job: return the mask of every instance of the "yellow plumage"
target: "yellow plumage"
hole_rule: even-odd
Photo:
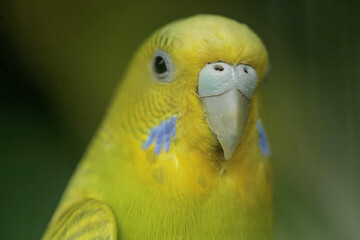
[[[101,126],[80,163],[51,221],[43,239],[65,239],[75,232],[79,232],[78,238],[89,239],[94,235],[96,228],[107,229],[99,238],[126,239],[270,239],[272,230],[272,208],[271,167],[267,156],[263,155],[259,148],[259,134],[256,124],[259,118],[259,104],[257,87],[250,102],[249,113],[242,139],[231,159],[225,160],[217,139],[210,128],[198,94],[198,78],[200,70],[208,63],[223,62],[231,65],[246,64],[256,69],[259,84],[267,71],[268,63],[267,53],[261,41],[247,26],[219,16],[200,15],[172,23],[155,32],[140,48],[132,61]],[[154,144],[145,150],[141,148],[152,128],[176,115],[176,134],[167,153],[163,150],[157,155],[154,150]],[[171,82],[160,82],[155,79],[152,67],[154,53],[159,49],[164,50],[172,59],[174,70]],[[88,201],[95,201],[93,209],[101,209],[103,220],[96,223],[91,207],[87,206]],[[67,214],[78,219],[71,221]]]

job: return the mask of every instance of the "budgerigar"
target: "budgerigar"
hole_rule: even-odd
[[[95,136],[78,166],[42,239],[207,239],[226,239],[255,240],[272,239],[272,176],[269,158],[270,150],[259,114],[259,93],[258,88],[268,69],[268,54],[262,42],[256,34],[245,25],[221,16],[199,15],[168,24],[155,32],[143,43],[133,58],[125,75],[116,91],[114,98]]]

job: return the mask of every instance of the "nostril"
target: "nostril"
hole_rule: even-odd
[[[218,64],[214,66],[214,69],[217,71],[223,71],[224,69],[225,68],[221,65]]]
[[[243,69],[246,74],[248,73],[248,69],[246,67]]]

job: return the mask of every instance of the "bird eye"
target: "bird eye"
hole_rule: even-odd
[[[154,57],[152,67],[154,76],[155,76],[158,81],[165,82],[169,82],[171,79],[174,68],[174,67],[171,61],[169,54],[164,51],[160,49],[158,49],[155,54]]]

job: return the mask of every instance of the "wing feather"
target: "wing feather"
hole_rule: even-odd
[[[87,199],[71,206],[60,218],[56,223],[51,225],[44,236],[42,240],[71,240],[75,239],[79,240],[98,239],[117,240],[117,227],[115,218],[112,211],[109,206],[102,202],[94,199]]]

